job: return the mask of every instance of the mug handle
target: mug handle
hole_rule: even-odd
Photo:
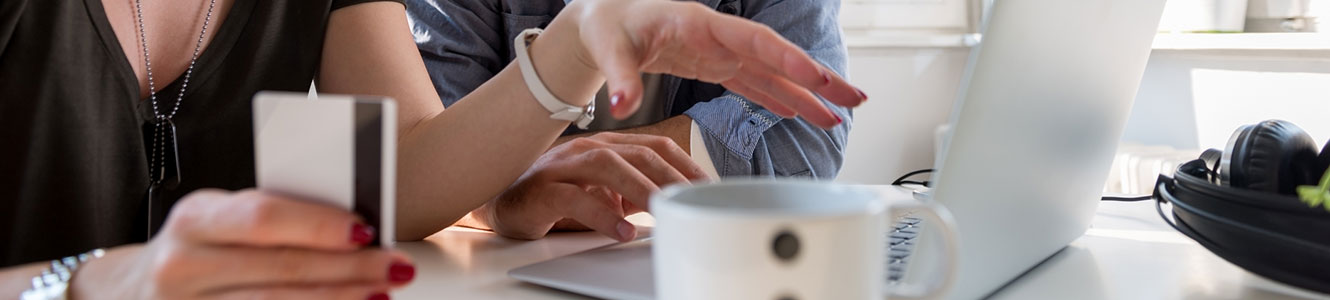
[[[913,300],[924,299],[939,299],[955,284],[956,278],[958,255],[958,239],[954,228],[955,224],[953,217],[946,208],[932,201],[915,201],[892,202],[888,207],[889,227],[897,220],[909,214],[914,213],[929,224],[935,224],[936,231],[942,236],[944,243],[940,268],[940,273],[932,277],[929,284],[903,283],[893,286],[891,290],[886,293],[887,299]]]

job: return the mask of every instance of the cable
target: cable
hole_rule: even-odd
[[[1100,199],[1103,201],[1131,202],[1145,201],[1154,199],[1154,195],[1145,195],[1143,196],[1130,196],[1126,197],[1118,196],[1105,196]]]
[[[924,187],[928,187],[929,186],[929,182],[928,181],[924,181],[920,182],[921,181],[900,180],[893,184],[894,185],[904,185],[908,184],[924,186]]]
[[[901,176],[891,183],[891,185],[895,185],[897,186],[907,184],[912,184],[921,185],[926,187],[930,186],[931,181],[912,181],[906,180],[910,177],[917,175],[934,172],[934,169],[921,169],[923,170],[918,170],[907,173]]]

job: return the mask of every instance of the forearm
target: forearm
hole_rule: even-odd
[[[669,138],[681,147],[686,152],[690,152],[690,132],[693,120],[688,115],[678,115],[653,124],[636,127],[615,130],[611,130],[612,132],[636,134],[643,134],[661,136]],[[558,137],[551,147],[559,145],[577,138],[590,136],[596,132],[590,132]]]
[[[527,88],[517,64],[512,64],[445,111],[432,87],[422,61],[412,40],[402,7],[395,3],[376,2],[355,5],[335,11],[330,18],[319,80],[320,90],[333,93],[385,95],[398,100],[397,240],[419,240],[451,224],[506,189],[549,145],[570,122],[550,119],[550,113],[537,102]],[[582,53],[576,19],[557,19],[530,47],[531,58],[540,79],[556,97],[573,105],[584,105],[604,81]]]
[[[7,299],[17,298],[22,292],[32,287],[32,283],[31,279],[41,274],[42,269],[50,264],[46,262],[38,262],[6,268],[0,271],[0,297]]]
[[[134,244],[107,249],[105,255],[81,265],[69,282],[70,286],[66,291],[67,299],[118,299],[133,298],[117,294],[105,288],[107,283],[116,284],[139,285],[144,283],[130,282],[124,282],[125,266],[129,266],[142,245]],[[49,260],[6,268],[0,271],[0,299],[17,299],[22,292],[32,287],[32,278],[41,274],[43,270],[50,266]]]
[[[408,240],[420,239],[457,221],[470,211],[496,196],[518,178],[549,146],[569,122],[550,119],[549,112],[540,105],[526,88],[517,65],[512,63],[497,75],[447,110],[423,121],[399,140],[399,216],[398,238]],[[579,41],[576,32],[561,31],[557,22],[532,45],[532,59],[543,83],[562,100],[589,99],[603,82],[601,76],[576,60],[571,45],[558,45],[554,43]]]

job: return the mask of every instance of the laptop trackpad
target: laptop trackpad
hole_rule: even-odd
[[[613,299],[650,299],[654,297],[654,288],[650,237],[634,241],[606,246],[514,269],[508,273],[511,277],[527,282],[595,297]]]

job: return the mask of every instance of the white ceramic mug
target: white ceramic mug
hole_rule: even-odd
[[[942,206],[905,197],[889,200],[873,187],[844,185],[822,182],[786,180],[740,180],[701,185],[669,187],[651,198],[650,209],[657,223],[653,231],[653,256],[655,287],[658,299],[905,299],[937,298],[955,282],[956,242],[952,218]],[[924,285],[906,284],[886,285],[887,240],[893,221],[908,214],[918,217],[937,229],[943,240],[941,270]]]

